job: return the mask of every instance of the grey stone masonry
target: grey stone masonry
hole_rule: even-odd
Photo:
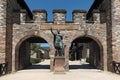
[[[60,10],[53,10],[53,18],[54,24],[65,24],[66,22],[66,10],[62,9],[58,9]]]
[[[120,0],[111,0],[112,2],[112,47],[113,55],[112,53],[113,57],[113,60],[117,62],[120,62]]]
[[[50,68],[52,72],[54,69],[54,57],[55,51],[53,43],[53,36],[50,31],[51,27],[55,33],[57,29],[60,29],[62,35],[65,42],[66,47],[65,48],[65,67],[66,71],[69,70],[69,51],[71,43],[75,40],[82,37],[87,37],[93,39],[99,45],[100,49],[100,55],[101,59],[100,62],[102,65],[102,69],[108,71],[106,70],[111,70],[113,66],[112,63],[114,61],[120,63],[120,0],[95,0],[95,1],[90,9],[87,14],[86,14],[86,11],[82,10],[74,10],[72,14],[73,21],[71,22],[67,22],[66,19],[66,10],[62,9],[53,10],[53,22],[47,22],[47,11],[45,10],[38,10],[40,9],[34,10],[31,14],[31,12],[25,2],[25,0],[0,0],[0,63],[8,62],[8,69],[9,71],[13,71],[17,70],[17,67],[19,67],[19,48],[23,41],[28,39],[29,38],[34,37],[38,37],[42,38],[47,42],[49,43],[50,47]],[[87,15],[87,19],[86,21],[86,16]],[[95,47],[94,46],[93,51]]]
[[[46,40],[50,46],[50,68],[52,72],[54,69],[54,60],[55,50],[53,46],[53,36],[50,31],[50,27],[51,28],[56,32],[57,29],[60,29],[61,33],[62,34],[65,41],[66,48],[65,49],[65,70],[68,71],[69,69],[69,52],[70,44],[77,38],[82,37],[84,36],[89,37],[96,40],[96,41],[100,41],[101,46],[102,44],[101,48],[103,47],[103,49],[101,53],[101,55],[106,55],[106,46],[107,48],[106,42],[107,44],[106,35],[106,26],[105,24],[95,23],[97,22],[91,23],[86,23],[85,14],[86,13],[81,12],[80,13],[75,15],[76,12],[74,12],[74,17],[75,22],[67,23],[65,19],[66,13],[66,11],[62,10],[55,10],[53,11],[54,17],[54,21],[49,23],[45,22],[39,23],[40,22],[35,23],[37,22],[30,23],[28,22],[24,24],[18,25],[20,24],[14,24],[13,29],[13,47],[12,45],[13,51],[12,51],[14,58],[13,63],[16,64],[19,56],[15,56],[15,54],[19,55],[19,52],[15,50],[17,46],[19,49],[19,45],[18,44],[22,43],[22,40],[25,40],[29,38],[29,37],[36,36],[40,37]],[[38,14],[40,15],[34,18],[34,20],[39,21],[41,20],[38,20],[39,16],[42,16],[44,15],[42,14]],[[83,21],[79,24],[74,24],[78,22],[77,18],[80,20],[78,21]],[[106,64],[103,60],[103,62],[99,62],[105,65]],[[17,65],[13,67],[19,67],[19,65]],[[105,60],[108,58],[104,57],[104,61]],[[105,70],[105,66],[103,66],[104,71]],[[40,12],[39,11],[35,13],[42,13]],[[35,16],[37,14],[34,14],[34,15]],[[78,17],[79,15],[80,17],[80,18]],[[104,56],[100,57],[103,58],[103,57]],[[32,12],[34,13],[36,12]]]
[[[86,11],[84,10],[74,10],[72,14],[73,16],[73,22],[76,24],[81,24],[81,26],[84,22],[85,24],[86,18]]]
[[[20,10],[20,22],[21,24],[25,24],[26,20],[27,15],[26,17],[27,14],[27,11],[25,10]]]
[[[5,47],[6,41],[5,42],[6,38],[6,0],[0,0],[0,63],[6,62],[5,61],[5,49],[6,45]]]
[[[33,18],[34,22],[45,23],[47,20],[47,14],[46,10],[33,10]]]
[[[100,11],[98,10],[94,10],[92,11],[93,15],[93,19],[95,19],[93,21],[97,23],[100,23]]]

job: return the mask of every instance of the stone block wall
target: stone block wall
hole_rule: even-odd
[[[19,70],[20,70],[25,68],[29,66],[30,64],[30,51],[29,47],[30,49],[29,45],[30,46],[29,42],[25,41],[20,45],[19,51],[19,55],[18,64],[17,62],[18,66],[15,67]]]
[[[100,24],[106,24],[106,33],[107,37],[106,35],[107,39],[107,51],[105,52],[107,52],[106,56],[103,56],[107,58],[107,61],[104,61],[108,63],[107,64],[106,66],[108,66],[108,70],[110,71],[114,70],[111,68],[113,67],[112,64],[113,58],[112,53],[113,55],[112,46],[112,37],[113,39],[112,34],[112,16],[111,18],[112,12],[111,13],[112,9],[111,6],[112,2],[110,2],[115,0],[95,0],[95,1],[87,15],[88,17],[89,15],[90,19],[95,20],[93,19],[91,19],[94,17],[95,16],[90,14],[95,11],[99,11],[100,13],[100,20],[98,20]],[[93,17],[91,18],[91,17],[92,15]]]
[[[101,49],[100,48],[99,44],[94,41],[93,41],[89,43],[90,55],[90,60],[89,60],[91,65],[97,68],[98,69],[103,69],[103,65],[102,61],[103,57],[102,59],[103,54]]]
[[[6,0],[0,0],[0,63],[4,63],[5,62],[6,48],[6,7],[7,3]]]
[[[119,15],[120,7],[120,1],[118,0],[100,0],[102,1],[96,0],[96,4],[94,4],[94,8],[92,5],[93,10],[96,9],[94,10],[99,10],[101,15],[100,16],[100,22],[101,24],[106,23],[107,32],[106,30],[107,36],[106,35],[107,39],[107,56],[104,57],[107,57],[107,61],[106,61],[108,66],[108,70],[111,71],[113,71],[113,67],[112,63],[113,61],[118,62],[120,62],[120,49],[119,51],[120,47],[120,43],[119,45],[120,41],[119,38],[120,28],[119,30],[120,22],[120,13]],[[98,5],[96,7],[96,5],[98,1]]]
[[[120,55],[119,57],[120,53],[119,53],[120,51],[119,50],[120,46],[119,41],[120,43],[119,38],[120,29],[119,31],[120,22],[120,13],[119,15],[120,7],[120,1],[118,0],[103,0],[101,4],[99,6],[99,10],[102,12],[100,13],[105,15],[103,16],[102,14],[101,18],[101,22],[104,23],[106,23],[107,29],[107,51],[108,51],[107,55],[108,61],[107,60],[108,65],[108,69],[109,71],[113,71],[113,67],[112,63],[113,61],[118,62],[120,62]]]
[[[23,0],[1,0],[0,3],[0,50],[0,63],[6,62],[5,61],[9,63],[8,66],[9,67],[8,70],[10,71],[12,70],[10,69],[15,70],[16,47],[17,46],[21,43],[21,40],[26,39],[27,39],[28,35],[29,37],[34,35],[35,36],[43,37],[48,42],[51,47],[51,56],[50,54],[51,60],[51,70],[53,70],[54,52],[53,41],[52,39],[53,37],[50,31],[50,27],[51,29],[52,27],[55,32],[58,29],[60,29],[63,35],[64,34],[65,34],[64,37],[66,44],[66,49],[65,53],[66,61],[66,69],[67,69],[70,67],[68,66],[69,62],[69,50],[70,44],[75,38],[85,36],[99,40],[103,48],[103,60],[104,70],[112,70],[112,61],[120,62],[120,42],[119,38],[120,28],[119,30],[120,22],[120,14],[119,16],[120,8],[120,1],[118,0],[101,0],[101,4],[100,2],[98,6],[94,9],[100,11],[95,13],[93,9],[91,17],[92,16],[94,21],[92,21],[92,23],[87,21],[87,24],[86,21],[86,14],[85,12],[81,10],[77,10],[73,11],[73,22],[69,23],[66,22],[66,11],[64,10],[54,10],[53,13],[54,19],[53,17],[53,22],[51,22],[47,23],[47,12],[43,10],[33,11],[33,18],[34,22],[32,23],[26,23],[26,20],[31,18],[28,18],[29,14],[28,12],[28,8],[23,7],[22,1],[23,2],[25,1]],[[26,12],[20,12],[22,8],[23,11],[25,9]],[[99,3],[99,0],[95,0],[98,1]]]
[[[63,10],[59,9],[57,10],[53,10],[53,23],[58,25],[59,24],[64,24],[62,25],[66,24],[66,12],[67,14],[66,10]],[[86,20],[86,11],[84,10],[74,10],[72,14],[73,19],[73,23],[76,24],[82,24],[80,25],[85,24]],[[46,10],[41,10],[37,9],[39,10],[33,10],[33,18],[34,22],[44,23],[47,22],[47,14]]]
[[[100,21],[101,23],[106,23],[106,26],[107,26],[107,31],[106,32],[107,33],[107,36],[106,37],[107,37],[107,59],[109,60],[107,61],[108,69],[109,71],[113,71],[113,66],[112,66],[113,57],[112,57],[113,52],[112,52],[112,39],[113,37],[112,37],[112,17],[111,16],[112,14],[111,10],[113,10],[111,9],[111,1],[113,1],[113,0],[103,0],[102,3],[100,4],[99,9],[101,11],[101,21]],[[104,15],[104,16],[103,15]],[[103,18],[104,17],[104,18]]]
[[[20,44],[18,43],[23,41],[21,40],[25,40],[26,35],[27,36],[31,37],[29,36],[36,36],[40,37],[44,39],[49,43],[50,47],[50,60],[51,58],[50,65],[51,71],[55,70],[54,69],[54,64],[55,50],[53,46],[53,36],[51,32],[50,33],[50,29],[51,27],[56,34],[56,32],[57,29],[60,29],[62,35],[63,35],[65,42],[66,47],[65,48],[65,64],[66,62],[65,67],[66,71],[70,70],[69,69],[69,48],[73,40],[77,39],[76,38],[85,36],[87,37],[94,38],[100,41],[103,48],[104,48],[103,52],[104,56],[107,54],[106,51],[106,46],[107,48],[106,43],[107,43],[106,40],[106,25],[104,24],[100,24],[98,21],[94,21],[94,23],[86,23],[84,19],[85,19],[85,17],[84,13],[80,12],[78,12],[80,13],[75,15],[75,11],[74,14],[74,18],[75,22],[67,23],[65,22],[67,21],[61,23],[61,18],[60,20],[60,24],[56,25],[55,21],[47,23],[47,21],[45,22],[39,23],[39,21],[44,20],[47,18],[40,19],[41,17],[39,16],[43,16],[45,17],[41,12],[37,11],[35,15],[37,16],[33,19],[37,21],[35,21],[32,23],[26,22],[28,23],[22,24],[14,24],[13,31],[13,53],[20,54],[16,52],[15,53],[16,45]],[[100,17],[101,16],[97,13],[99,15],[95,15],[95,16],[97,19],[98,20]],[[53,18],[58,18],[56,19],[59,23],[59,16],[57,16]],[[84,21],[79,24],[74,24],[81,21]],[[56,13],[60,13],[59,10],[58,12],[54,12],[54,14]],[[103,60],[103,64],[107,64],[104,62]],[[14,55],[14,57],[15,57],[17,58],[18,57]],[[58,15],[64,15],[62,14],[64,13],[60,14]],[[106,69],[104,65],[104,70]],[[13,62],[14,64],[16,63],[14,62]],[[37,23],[35,22],[38,21]],[[38,13],[40,14],[37,14]],[[14,59],[15,61],[15,58]]]
[[[82,27],[83,25],[82,24],[85,24],[86,20],[86,13],[88,13],[84,10],[74,10],[72,14],[73,14],[73,22],[76,24],[80,24]]]
[[[3,14],[6,15],[7,16],[3,18],[7,20],[5,21],[4,19],[4,21],[6,24],[6,28],[4,29],[7,29],[3,31],[7,31],[6,32],[4,36],[6,36],[6,39],[4,40],[5,42],[5,46],[6,52],[5,50],[6,56],[6,62],[8,62],[8,71],[11,71],[12,69],[12,65],[15,65],[13,64],[12,63],[12,39],[13,25],[14,23],[19,24],[20,24],[21,20],[20,19],[21,15],[21,11],[20,13],[21,9],[25,9],[23,8],[27,9],[26,8],[25,6],[24,8],[25,4],[24,1],[20,0],[1,0],[6,2],[6,6],[4,6],[4,11],[5,11],[7,12]],[[29,20],[31,18],[28,18],[28,15],[26,16]],[[20,2],[23,2],[21,5]],[[27,13],[28,12],[26,9],[26,12]],[[1,12],[3,13],[3,11]]]
[[[8,62],[8,72],[12,70],[12,29],[13,23],[20,23],[20,22],[19,18],[20,20],[19,14],[17,11],[16,13],[14,9],[19,9],[20,7],[17,2],[17,0],[6,0],[7,5],[6,8],[7,6],[6,11],[7,11],[6,16],[6,20],[7,18],[6,23],[6,36],[5,34],[6,37],[6,41],[5,39],[6,43],[6,47],[5,45],[6,49],[6,62]]]
[[[120,63],[120,13],[119,15],[120,9],[120,0],[111,0],[112,6],[112,48],[113,56],[113,60]]]
[[[54,24],[65,24],[66,22],[66,10],[53,10],[53,18]]]
[[[45,23],[47,20],[47,14],[46,10],[33,10],[33,20],[36,22],[41,23]]]

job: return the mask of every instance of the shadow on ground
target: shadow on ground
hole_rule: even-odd
[[[28,69],[50,69],[50,65],[33,65],[28,67],[26,68]]]
[[[71,65],[70,64],[69,69],[94,69],[96,68],[88,64],[84,64],[82,65]]]
[[[69,69],[94,69],[96,68],[88,64],[84,64],[82,65],[71,65],[70,64]],[[50,65],[33,65],[28,67],[26,68],[28,69],[50,69]]]

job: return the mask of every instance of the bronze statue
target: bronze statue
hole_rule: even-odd
[[[51,30],[51,31],[54,36],[54,41],[53,41],[55,49],[56,49],[56,56],[63,56],[64,54],[64,46],[63,37],[60,33],[60,30],[57,30],[57,33],[55,33],[52,31],[52,27]]]

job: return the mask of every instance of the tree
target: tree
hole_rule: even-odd
[[[41,46],[40,48],[40,44],[36,43],[31,43],[30,45],[30,49],[35,52],[37,53],[40,52]]]

